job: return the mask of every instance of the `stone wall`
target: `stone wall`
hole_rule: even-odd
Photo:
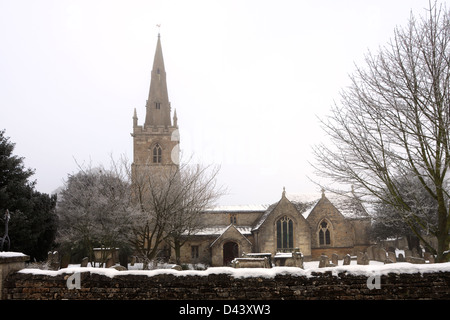
[[[280,299],[312,300],[323,299],[356,300],[400,299],[450,299],[450,271],[419,273],[391,273],[380,275],[377,288],[377,280],[371,281],[376,287],[368,288],[368,275],[358,275],[345,272],[336,273],[331,271],[315,272],[308,274],[283,271],[269,276],[258,275],[257,269],[249,269],[253,276],[237,277],[232,268],[231,271],[220,273],[209,273],[205,271],[196,273],[169,271],[158,273],[136,273],[118,272],[113,275],[91,271],[72,273],[57,271],[50,275],[46,273],[28,273],[18,272],[10,274],[3,283],[3,299],[15,300],[20,299],[78,299],[82,300],[105,299],[135,300],[150,299],[170,300],[175,299],[193,300],[236,299],[244,300],[251,299],[267,300]],[[73,288],[68,290],[68,283]]]
[[[0,300],[4,299],[2,298],[3,287],[3,283],[9,274],[22,269],[25,267],[25,262],[29,260],[29,256],[21,253],[15,252],[0,252]]]

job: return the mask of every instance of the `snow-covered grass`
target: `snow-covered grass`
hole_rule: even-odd
[[[384,275],[391,273],[401,274],[402,273],[415,273],[450,272],[450,263],[422,264],[401,263],[385,264],[375,261],[371,261],[369,265],[357,265],[354,260],[350,265],[343,266],[340,260],[337,267],[318,268],[318,261],[311,262],[305,262],[303,269],[292,267],[275,267],[270,269],[256,268],[245,268],[237,269],[229,267],[215,267],[202,271],[193,270],[179,271],[168,269],[144,270],[135,270],[119,271],[113,268],[106,268],[80,267],[76,265],[72,265],[67,268],[56,271],[36,269],[23,269],[19,271],[20,273],[33,274],[39,274],[52,276],[56,276],[62,274],[82,272],[89,272],[97,274],[101,274],[111,278],[117,275],[145,275],[150,277],[162,274],[169,274],[177,276],[207,276],[213,274],[228,274],[236,278],[255,277],[273,278],[277,275],[287,275],[313,277],[313,273],[321,273],[331,271],[333,276],[338,276],[339,273],[344,273],[363,276]]]

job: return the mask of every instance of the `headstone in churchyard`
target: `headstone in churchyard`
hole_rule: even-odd
[[[170,268],[173,270],[182,271],[182,267],[179,265],[174,265]]]
[[[378,261],[379,259],[379,249],[381,249],[377,246],[373,246],[372,249],[373,255],[373,259],[371,260],[375,260]]]
[[[303,254],[298,250],[297,250],[292,253],[292,257],[294,264],[295,267],[303,268]],[[270,260],[268,264],[270,268]]]
[[[50,251],[48,252],[47,263],[50,270],[59,270],[60,266],[60,262],[59,255],[58,251]]]
[[[404,249],[405,255],[404,254],[406,260],[406,257],[408,257],[412,256],[412,251],[409,249]]]
[[[395,252],[390,251],[386,254],[388,254],[388,259],[392,261],[393,263],[397,262]]]
[[[409,256],[407,257],[406,258],[406,262],[412,263],[415,264],[424,264],[425,262],[426,261],[422,258]]]
[[[369,260],[368,256],[364,251],[362,258],[362,264],[365,265],[369,265],[370,260]]]
[[[348,253],[346,256],[345,254],[343,261],[343,265],[350,265],[351,261],[351,257]]]
[[[375,247],[371,246],[366,249],[366,250],[369,260],[375,260],[374,253],[374,248]]]
[[[114,264],[114,259],[112,258],[108,258],[106,262],[106,266],[104,267],[108,268],[112,267],[115,263]]]
[[[357,257],[357,264],[362,265],[368,265],[369,263],[369,259],[367,254],[362,252],[358,252]]]
[[[87,258],[89,257],[86,257],[82,259],[81,264],[80,266],[83,267],[87,267],[89,259]]]
[[[119,271],[126,271],[127,269],[127,268],[121,265],[113,265],[115,266],[110,267]]]
[[[378,251],[378,255],[379,261],[383,262],[385,261],[387,257],[386,250],[384,248],[380,248]]]
[[[70,262],[70,254],[64,254],[61,259],[61,268],[67,268]]]
[[[333,252],[331,260],[334,265],[337,266],[338,264],[338,256],[335,252],[334,254]]]
[[[357,255],[357,263],[358,265],[362,264],[362,258],[364,253],[362,252],[358,252]]]
[[[319,268],[328,267],[329,265],[329,259],[327,255],[322,254],[320,257]]]

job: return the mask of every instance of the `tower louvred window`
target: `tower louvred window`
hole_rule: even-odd
[[[161,163],[162,157],[162,150],[159,144],[156,144],[153,149],[153,163]]]

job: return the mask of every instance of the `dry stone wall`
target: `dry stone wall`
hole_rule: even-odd
[[[284,299],[307,300],[329,299],[348,300],[411,299],[450,299],[450,272],[410,273],[389,273],[368,281],[367,275],[358,275],[341,272],[336,274],[331,271],[313,272],[308,275],[297,275],[293,273],[280,273],[270,277],[258,276],[236,277],[231,273],[222,273],[201,275],[189,274],[181,276],[174,272],[151,275],[145,274],[118,274],[111,277],[106,274],[87,271],[76,273],[58,273],[54,275],[17,272],[9,275],[3,283],[3,299],[11,300],[24,299],[46,299],[50,300],[67,299],[94,300],[99,299],[132,300],[154,299],[169,300],[175,299],[194,300],[205,300],[236,299],[243,300],[256,299],[261,300]],[[68,289],[68,283],[72,288]]]

